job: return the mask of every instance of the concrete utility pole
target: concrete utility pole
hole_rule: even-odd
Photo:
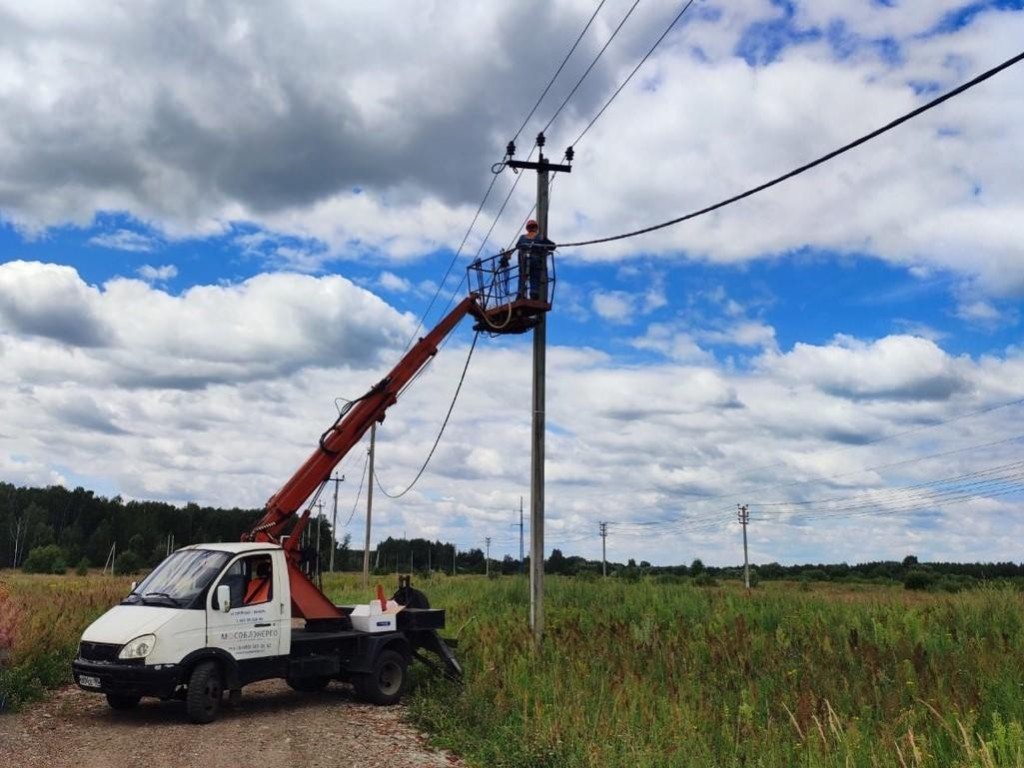
[[[750,580],[748,556],[747,535],[747,526],[749,522],[749,514],[747,505],[737,505],[738,509],[738,521],[742,527],[743,535],[744,559],[744,577],[745,589],[750,590]]]
[[[543,590],[544,568],[544,478],[545,438],[546,317],[542,312],[534,329],[533,352],[531,471],[530,620],[535,643],[540,645],[544,632]],[[508,166],[520,170],[531,169],[537,171],[537,208],[538,236],[542,241],[548,237],[549,172],[571,172],[571,166],[550,163],[543,153],[545,138],[541,132],[536,141],[539,151],[538,162],[508,160]],[[549,301],[546,271],[540,283],[542,301]],[[565,154],[571,161],[572,153],[571,147]],[[544,264],[546,269],[548,258],[545,253]],[[510,145],[510,156],[515,147]]]
[[[340,482],[344,481],[345,477],[336,473],[331,480],[334,484],[332,525],[331,528],[332,543],[329,569],[332,574],[335,570],[335,552],[337,548],[337,534],[336,527],[338,507],[338,493]]]
[[[489,554],[491,541],[491,537],[486,537],[485,540],[486,545],[485,566],[485,575],[489,577],[489,572],[490,558]]]
[[[607,577],[606,541],[607,535],[607,530],[608,522],[599,522],[599,530],[602,541],[602,576]]]
[[[374,456],[375,444],[376,422],[371,425],[371,432],[368,465],[367,506],[365,533],[363,567],[363,588],[368,590],[369,580],[369,557],[371,532],[372,504],[374,480]]]

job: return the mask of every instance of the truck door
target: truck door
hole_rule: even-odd
[[[259,659],[287,653],[287,647],[282,651],[282,637],[289,631],[290,623],[282,608],[288,594],[286,583],[287,573],[270,551],[239,556],[234,560],[209,592],[207,607],[207,646],[217,648],[222,648],[238,660]],[[217,594],[219,585],[227,585],[230,591],[230,606],[228,611],[221,610]]]

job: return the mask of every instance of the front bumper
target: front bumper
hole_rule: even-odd
[[[173,664],[155,665],[150,666],[90,661],[77,657],[72,663],[72,669],[75,681],[82,689],[90,692],[115,694],[129,696],[149,696],[161,698],[171,698],[179,684],[179,667]],[[99,687],[82,684],[82,676],[99,680]]]

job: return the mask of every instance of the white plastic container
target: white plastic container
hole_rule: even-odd
[[[375,600],[368,604],[356,605],[350,615],[351,622],[355,630],[373,633],[397,631],[397,614],[403,607],[392,601],[388,601],[388,608],[386,612],[382,611],[379,601]]]

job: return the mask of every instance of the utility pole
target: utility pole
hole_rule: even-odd
[[[532,437],[531,444],[531,515],[530,622],[536,646],[542,642],[544,630],[543,591],[544,567],[544,500],[545,420],[546,395],[545,388],[546,366],[546,315],[541,313],[533,332]],[[537,171],[537,200],[536,207],[539,239],[543,242],[548,237],[549,177],[550,172],[571,172],[571,165],[551,164],[543,153],[545,142],[544,133],[539,133],[536,140],[539,151],[538,162],[508,160],[507,164],[514,169],[531,169]],[[549,256],[545,253],[540,288],[542,292],[540,299],[546,303],[549,299],[546,269]],[[573,152],[571,147],[566,150],[566,156],[571,163]],[[514,154],[514,144],[510,142],[508,156]]]
[[[486,545],[485,566],[485,574],[488,578],[489,576],[490,555],[489,554],[491,541],[491,537],[486,537],[485,540]]]
[[[524,518],[523,499],[522,495],[520,499],[519,516],[519,522],[511,524],[511,528],[518,526],[519,530],[519,555],[518,572],[522,575],[524,568]]]
[[[318,500],[316,505],[318,509],[317,518],[315,553],[316,553],[314,563],[317,579],[319,579],[322,570],[321,565],[321,559],[322,539],[321,535],[322,529],[323,511],[322,513],[324,503],[322,500]]]
[[[329,568],[332,573],[335,571],[335,552],[337,548],[337,534],[336,527],[338,507],[338,492],[340,483],[345,480],[345,476],[335,473],[334,477],[330,479],[334,482],[333,507],[333,513],[331,531],[332,542]]]
[[[452,572],[452,576],[456,576],[456,566],[457,552],[457,548],[453,544],[453,549]]]
[[[738,521],[742,527],[743,535],[744,561],[744,582],[746,590],[750,590],[750,580],[748,556],[747,533],[747,526],[749,522],[749,513],[747,505],[737,505],[738,511]]]
[[[599,522],[599,530],[602,541],[602,576],[607,577],[606,541],[607,535],[607,530],[608,522]]]
[[[375,444],[376,422],[371,425],[371,432],[368,463],[367,506],[365,532],[363,567],[363,588],[368,590],[369,578],[369,558],[371,531],[372,505],[374,478],[374,460]]]

